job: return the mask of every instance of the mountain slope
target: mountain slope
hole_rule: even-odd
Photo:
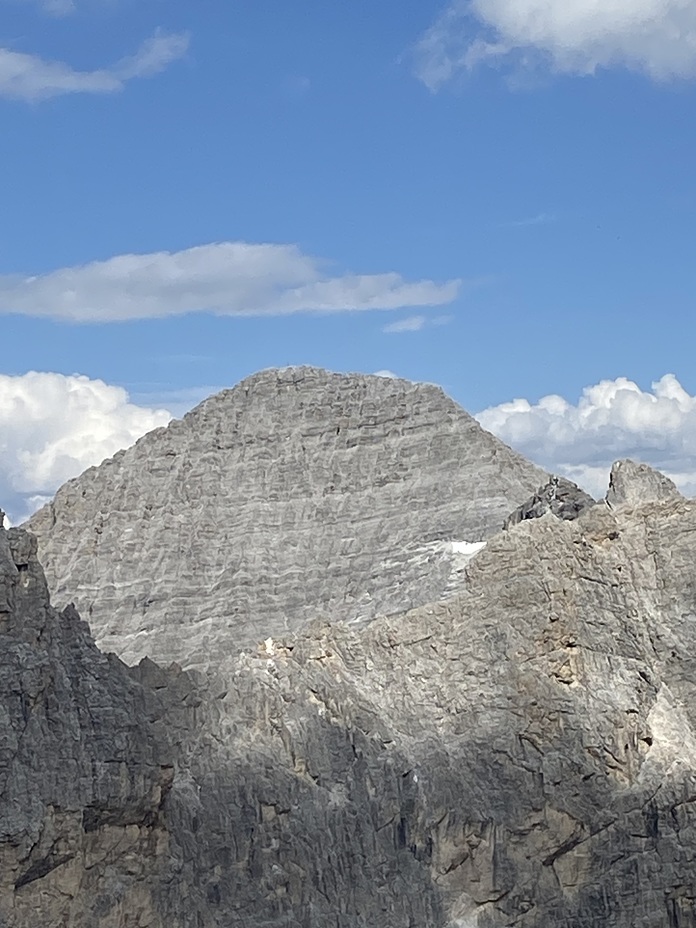
[[[4,686],[0,724],[2,806],[0,920],[8,928],[69,925],[79,928],[230,928],[666,928],[691,928],[696,916],[696,504],[669,492],[655,475],[624,465],[614,471],[612,505],[596,504],[570,522],[547,512],[496,535],[465,571],[460,591],[449,599],[359,626],[313,623],[296,634],[219,662],[217,673],[204,676],[162,670],[148,660],[131,669],[97,654],[72,612],[59,616],[49,608],[28,535],[12,531],[8,557],[0,530],[0,683]]]
[[[310,367],[263,372],[203,403],[183,419],[146,436],[133,447],[65,485],[26,525],[36,536],[52,595],[58,603],[74,602],[91,627],[99,645],[131,663],[147,655],[155,660],[202,668],[270,636],[298,629],[305,621],[323,615],[339,621],[357,621],[431,602],[456,586],[457,543],[482,541],[500,528],[505,517],[545,481],[545,474],[485,431],[437,387],[375,376],[333,374]]]

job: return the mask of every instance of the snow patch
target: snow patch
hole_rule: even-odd
[[[453,541],[451,544],[451,554],[467,556],[470,559],[481,551],[486,546],[486,542],[461,542]]]

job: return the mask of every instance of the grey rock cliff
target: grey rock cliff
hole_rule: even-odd
[[[148,435],[131,448],[65,485],[51,502],[29,520],[28,528],[36,534],[50,589],[57,603],[74,602],[89,623],[100,646],[133,663],[144,656],[202,668],[259,640],[299,628],[306,621],[322,615],[339,621],[358,621],[428,603],[452,588],[456,565],[451,542],[480,542],[498,530],[504,518],[542,483],[546,475],[489,434],[437,387],[375,376],[333,374],[312,368],[265,371],[206,401],[182,420]]]
[[[609,487],[606,497],[606,502],[613,507],[624,504],[633,505],[651,501],[682,498],[673,480],[644,463],[639,463],[629,460],[622,460],[615,463],[611,469]]]
[[[590,505],[570,520],[542,492],[525,511],[535,514],[495,534],[528,474],[524,500],[544,481],[433,389],[301,370],[261,375],[250,382],[271,418],[252,423],[245,385],[210,401],[189,417],[70,484],[37,518],[44,546],[68,578],[86,573],[104,601],[102,619],[114,641],[136,612],[133,602],[143,582],[160,584],[159,618],[136,632],[169,655],[175,632],[179,654],[199,654],[206,642],[180,618],[171,633],[165,592],[180,565],[186,583],[174,587],[174,605],[199,621],[209,595],[224,608],[223,587],[257,610],[240,619],[233,606],[210,615],[206,675],[144,660],[132,668],[97,651],[75,609],[53,610],[30,534],[0,529],[0,925],[4,928],[596,928],[693,928],[696,917],[696,504],[671,491],[659,474],[621,463],[610,505]],[[390,445],[391,415],[376,407],[385,434],[373,443],[364,418],[364,391],[401,397],[411,411]],[[336,447],[319,395],[360,396],[349,448]],[[381,615],[357,624],[354,602],[340,609],[352,567],[371,587]],[[247,535],[248,570],[216,588],[207,558],[226,558]],[[294,575],[276,582],[269,565],[285,565],[284,546],[315,538],[311,559],[297,555],[306,590]],[[307,478],[277,445],[286,434],[315,442]],[[336,473],[352,487],[341,504],[313,510]],[[369,556],[337,556],[352,523]],[[481,472],[507,486],[506,492],[476,482],[477,453]],[[293,431],[282,424],[298,402],[294,389],[304,396]],[[289,595],[289,632],[273,610]],[[489,539],[472,560],[462,540]],[[132,541],[124,514],[142,509]],[[228,548],[221,552],[222,512],[230,519]],[[384,539],[367,516],[374,508],[384,526]],[[172,537],[192,556],[175,559]],[[239,651],[262,628],[265,640]],[[117,572],[120,547],[130,574]],[[417,607],[398,613],[398,601],[415,602]],[[314,513],[305,531],[297,513]],[[308,624],[312,602],[324,605]],[[206,452],[211,433],[222,446]]]
[[[96,653],[73,613],[62,619],[47,607],[44,595],[22,599],[22,576],[41,578],[23,534],[11,558],[0,558],[8,631],[0,667],[14,666],[13,648],[43,648],[43,688],[36,688],[30,674],[13,677],[4,695],[17,739],[2,737],[14,798],[1,807],[12,820],[0,838],[6,874],[0,901],[7,928],[64,924],[92,928],[291,928],[670,928],[690,928],[696,919],[696,595],[692,567],[696,553],[696,503],[676,498],[617,507],[593,506],[573,521],[545,518],[525,521],[493,537],[466,569],[463,587],[452,598],[359,626],[316,622],[299,633],[220,662],[217,673],[199,679],[145,661],[131,670]],[[119,776],[107,776],[97,802],[88,772],[103,758]],[[93,844],[63,864],[62,836]],[[70,681],[55,704],[51,682],[65,674]],[[76,815],[77,828],[53,817],[57,808]],[[46,724],[27,729],[26,713],[49,719]],[[74,717],[72,728],[55,728],[57,715]],[[168,750],[175,753],[173,772],[162,778]],[[29,653],[21,651],[16,666],[30,666]]]
[[[143,688],[131,678],[124,664],[99,652],[90,638],[88,629],[72,608],[59,613],[50,607],[44,576],[36,558],[36,540],[21,530],[0,528],[0,925],[16,928],[68,925],[72,928],[119,928],[128,924],[159,926],[152,862],[168,840],[160,821],[161,808],[173,776],[173,759],[162,738],[164,728]]]
[[[562,520],[573,520],[588,508],[595,505],[596,501],[574,483],[564,478],[557,476],[552,476],[545,486],[539,488],[535,494],[521,505],[506,519],[502,528],[506,529],[523,521],[538,518],[549,512]]]

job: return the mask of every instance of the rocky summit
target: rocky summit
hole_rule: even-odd
[[[70,482],[26,525],[36,536],[52,594],[59,605],[74,602],[91,627],[98,644],[132,664],[143,657],[203,668],[263,639],[293,631],[314,617],[356,622],[422,605],[454,588],[467,544],[483,541],[499,530],[506,516],[546,480],[546,475],[485,431],[437,387],[377,376],[340,375],[310,368],[265,371],[204,402],[182,420],[147,435],[134,446]]]
[[[0,925],[4,928],[554,928],[692,928],[696,920],[696,506],[647,466],[622,461],[613,468],[608,500],[595,503],[567,483],[544,477],[508,509],[505,530],[481,529],[488,541],[473,547],[452,527],[450,558],[460,557],[457,579],[428,603],[357,622],[320,614],[291,632],[266,636],[252,648],[233,650],[231,636],[217,639],[227,657],[206,663],[206,673],[143,659],[134,667],[98,650],[74,607],[52,608],[33,536],[20,529],[0,530]],[[68,487],[70,495],[106,482],[99,468]],[[472,427],[473,444],[497,448]],[[478,492],[489,518],[493,493]],[[146,439],[146,447],[168,439],[166,430]],[[283,382],[284,374],[263,374],[260,381]],[[446,543],[428,535],[420,544]]]

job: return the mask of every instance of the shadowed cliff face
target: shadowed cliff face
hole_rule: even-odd
[[[145,655],[164,663],[175,660],[184,667],[213,668],[219,659],[270,636],[291,632],[318,616],[351,623],[401,611],[439,598],[457,577],[450,542],[480,542],[499,529],[505,517],[543,482],[546,475],[485,431],[437,387],[375,376],[331,374],[311,367],[261,373],[203,403],[182,420],[146,436],[132,448],[70,482],[27,525],[37,536],[52,595],[60,604],[73,601],[90,624],[98,644],[132,664]]]
[[[96,652],[75,616],[57,616],[46,604],[27,535],[10,533],[13,557],[1,559],[6,620],[4,657],[24,668],[39,648],[46,683],[39,697],[30,675],[14,677],[5,696],[16,740],[2,736],[4,788],[15,790],[1,808],[30,810],[2,829],[3,916],[8,926],[54,925],[285,928],[292,926],[474,928],[652,928],[656,925],[686,928],[695,922],[696,662],[696,504],[676,497],[654,501],[642,492],[590,508],[571,523],[547,514],[499,534],[469,563],[461,592],[447,600],[356,628],[317,623],[295,635],[221,662],[217,676],[194,678],[146,661],[130,671]],[[43,723],[19,739],[22,700],[30,700]],[[58,707],[50,698],[62,678],[59,716],[75,720],[56,731]],[[21,585],[23,573],[37,578],[33,599]],[[83,775],[117,763],[118,776]]]
[[[572,524],[547,516],[497,536],[469,567],[467,590],[453,599],[357,630],[335,627],[316,628],[287,643],[274,642],[230,667],[230,687],[218,705],[220,757],[238,756],[245,782],[262,782],[256,831],[243,867],[253,866],[261,893],[249,910],[264,924],[317,924],[342,911],[344,925],[558,926],[689,926],[694,920],[694,797],[696,793],[694,582],[690,567],[696,542],[696,506],[683,500],[619,508],[593,507]],[[316,923],[317,887],[329,879],[329,903]],[[325,849],[305,859],[301,849],[308,844]]]
[[[107,658],[95,648],[86,625],[71,607],[59,613],[51,608],[43,574],[36,558],[36,540],[22,530],[0,531],[0,924],[20,927],[41,925],[108,926],[126,925],[125,912],[134,924],[158,925],[151,885],[143,881],[153,855],[161,854],[169,841],[160,820],[161,807],[173,777],[173,758],[163,745],[155,704],[116,658]]]
[[[384,823],[393,815],[392,807],[413,807],[412,789],[403,775],[407,765],[396,751],[388,755],[361,732],[320,719],[299,687],[296,708],[274,726],[270,741],[268,712],[278,696],[264,685],[266,663],[245,673],[243,659],[228,682],[193,680],[174,667],[164,670],[147,659],[132,669],[96,650],[86,627],[72,607],[59,614],[51,608],[33,537],[22,530],[0,531],[0,922],[6,928],[34,928],[38,924],[98,928],[252,925],[331,925],[341,911],[351,925],[366,925],[367,911],[384,912],[388,923],[405,924],[415,914],[423,923],[440,924],[444,918],[438,894],[426,869]],[[290,732],[297,725],[297,754]]]
[[[434,466],[452,452],[447,441],[429,458],[423,444],[370,439],[361,418],[348,448],[329,447],[327,460],[351,461],[346,500],[325,512],[377,511],[389,531],[416,530],[389,540],[394,558],[386,561],[379,532],[355,531],[376,546],[368,559],[332,560],[350,522],[324,522],[330,554],[319,578],[308,565],[303,594],[325,605],[343,602],[348,566],[374,570],[374,620],[351,625],[344,610],[277,635],[273,611],[247,614],[239,635],[253,644],[240,653],[231,588],[263,606],[299,584],[272,586],[263,558],[227,586],[211,587],[206,551],[222,558],[218,519],[193,501],[230,502],[231,486],[199,442],[211,435],[236,454],[235,479],[258,479],[264,441],[275,448],[275,427],[250,423],[239,389],[203,405],[191,420],[157,435],[65,488],[56,502],[37,517],[45,546],[68,578],[97,571],[94,589],[106,590],[101,620],[114,640],[137,612],[133,598],[144,578],[169,583],[174,536],[191,555],[186,593],[173,609],[192,608],[193,625],[168,624],[165,599],[157,621],[122,639],[128,652],[135,640],[205,655],[206,676],[145,660],[133,668],[98,652],[74,609],[52,610],[31,535],[0,530],[0,925],[10,928],[326,928],[693,928],[696,896],[696,503],[683,499],[658,473],[626,461],[614,467],[609,503],[594,504],[565,484],[533,480],[514,517],[479,550],[466,545],[458,493],[437,496]],[[262,480],[263,492],[239,518],[226,509],[235,538],[252,532],[254,559],[264,548],[259,538],[298,539],[288,527],[315,492],[282,474],[289,459],[283,456]],[[304,371],[266,374],[251,380],[278,426],[287,391],[326,386],[327,374]],[[211,487],[191,496],[186,524],[167,522],[178,509],[161,494],[179,492],[193,449]],[[140,548],[127,539],[125,516],[154,486],[164,514],[138,517]],[[419,467],[395,481],[396,450],[410,449]],[[114,582],[121,544],[134,587]],[[315,402],[305,404],[298,435],[311,436]],[[502,454],[465,419],[475,447]],[[200,618],[207,596],[232,610]],[[108,604],[124,594],[128,603],[110,626]],[[442,393],[416,395],[442,417]],[[456,413],[449,406],[455,446],[466,456]],[[418,608],[379,616],[403,596]],[[355,435],[372,451],[351,459]],[[484,485],[478,497],[488,515],[495,509]],[[229,411],[243,409],[222,428],[218,405]],[[372,485],[390,487],[386,497],[364,495]],[[120,500],[113,523],[103,499]],[[129,489],[136,462],[147,475]],[[78,514],[90,512],[102,519],[78,525]],[[327,443],[324,418],[312,441]],[[156,443],[175,453],[165,467]]]

